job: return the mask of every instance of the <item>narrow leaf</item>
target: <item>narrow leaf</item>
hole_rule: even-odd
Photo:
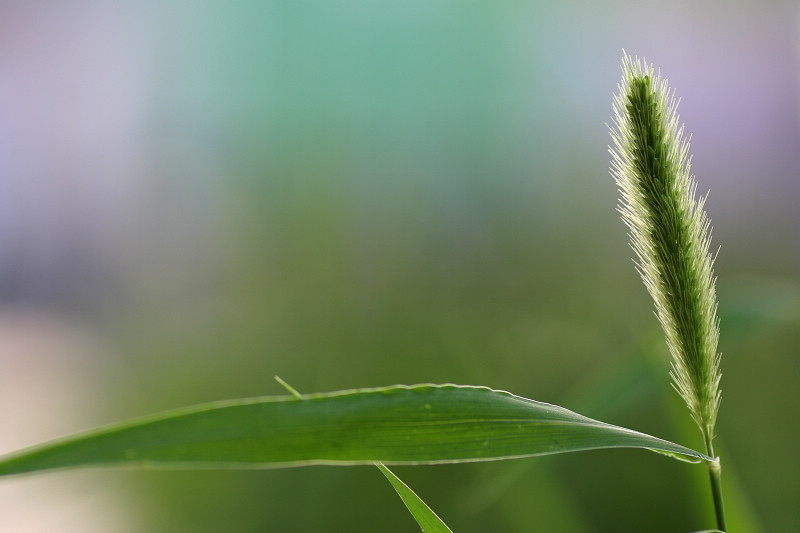
[[[645,448],[713,461],[708,455],[655,437],[590,419],[563,408],[482,387],[447,385],[419,385],[344,391],[334,393],[240,399],[193,406],[98,429],[0,458],[0,475],[88,466],[125,466],[175,468],[254,468],[299,466],[315,464],[340,465],[384,463],[389,464],[428,464],[494,460],[606,448]]]
[[[378,463],[377,466],[393,486],[424,533],[452,533],[448,526],[401,480],[392,472],[382,464]]]

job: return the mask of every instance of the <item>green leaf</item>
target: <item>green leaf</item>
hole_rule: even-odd
[[[447,385],[415,385],[296,396],[266,397],[215,402],[158,414],[98,429],[0,458],[0,476],[47,470],[89,466],[121,466],[175,468],[254,468],[299,466],[316,464],[333,465],[368,464],[425,464],[496,460],[594,449],[628,447],[644,448],[706,460],[714,460],[700,452],[645,434],[590,419],[563,408],[482,387]]]
[[[387,468],[382,464],[378,463],[377,466],[393,486],[403,501],[410,512],[422,529],[423,533],[452,533],[448,526],[401,480]]]

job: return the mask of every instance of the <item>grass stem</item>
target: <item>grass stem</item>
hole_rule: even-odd
[[[724,532],[727,530],[722,493],[721,478],[721,464],[718,459],[717,461],[707,463],[717,523],[718,529]],[[715,457],[711,438],[706,437],[706,451],[708,456]]]

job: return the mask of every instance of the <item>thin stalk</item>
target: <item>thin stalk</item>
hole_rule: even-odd
[[[721,464],[718,458],[716,462],[707,462],[711,487],[712,496],[713,498],[718,529],[724,532],[727,530],[722,493],[721,478]],[[706,437],[705,441],[707,456],[715,457],[711,438]]]

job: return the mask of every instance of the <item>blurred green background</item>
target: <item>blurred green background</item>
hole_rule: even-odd
[[[107,422],[202,401],[285,392],[272,378],[277,374],[304,393],[400,383],[449,382],[492,386],[696,447],[703,444],[667,378],[668,354],[646,293],[633,268],[609,167],[607,126],[623,48],[656,64],[683,100],[680,111],[692,138],[693,165],[714,226],[723,351],[723,401],[717,430],[732,531],[800,531],[797,392],[800,334],[800,211],[800,5],[791,1],[675,2],[279,1],[258,2],[1,2],[0,16],[0,452]],[[418,531],[397,496],[375,468],[312,468],[248,472],[73,472],[0,481],[0,530],[17,532]],[[456,532],[688,532],[714,525],[704,469],[641,451],[622,450],[483,464],[395,469]]]

